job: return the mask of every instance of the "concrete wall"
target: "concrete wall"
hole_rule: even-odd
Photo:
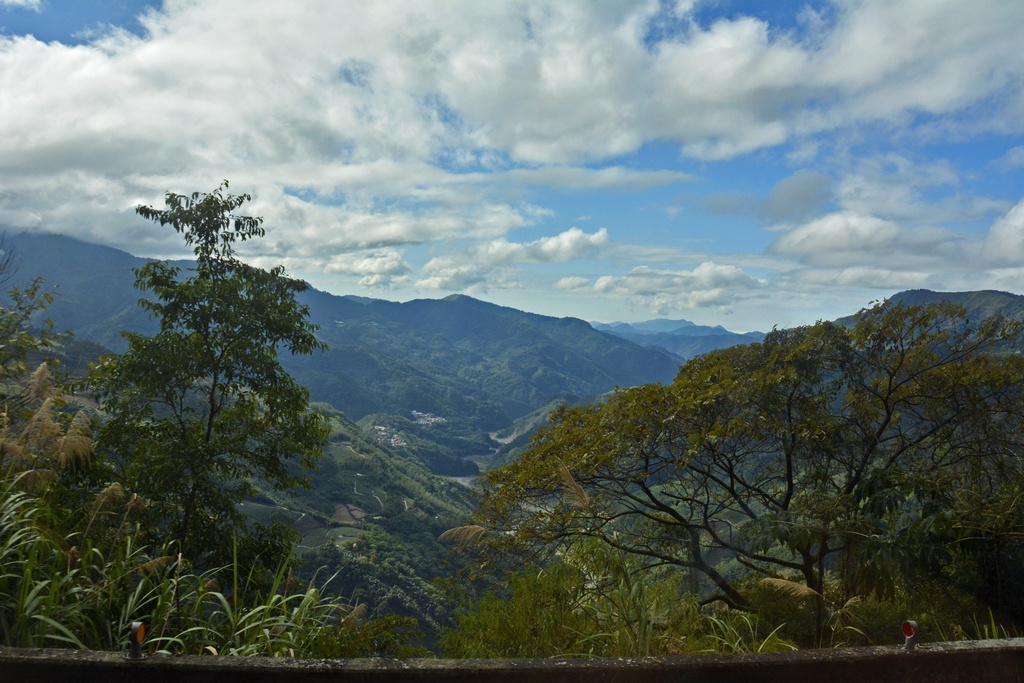
[[[882,647],[810,650],[781,654],[573,660],[546,659],[516,660],[451,660],[429,659],[407,660],[307,660],[182,656],[152,656],[140,661],[129,661],[121,654],[48,649],[44,650],[0,648],[0,683],[56,682],[61,683],[162,683],[172,681],[195,683],[307,683],[333,681],[352,683],[419,682],[495,683],[539,683],[543,681],[582,683],[750,682],[819,683],[937,683],[959,681],[973,683],[1024,682],[1024,639],[920,645],[913,653],[894,647]]]

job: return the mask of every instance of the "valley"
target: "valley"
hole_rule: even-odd
[[[436,539],[445,531],[464,524],[476,499],[472,486],[481,472],[513,461],[555,407],[602,403],[614,389],[672,382],[685,360],[712,350],[762,341],[762,333],[735,334],[718,327],[700,327],[683,320],[605,325],[568,318],[552,318],[498,306],[464,296],[402,303],[338,296],[312,290],[301,297],[328,350],[306,357],[281,356],[284,367],[311,392],[312,406],[330,421],[330,441],[308,488],[264,493],[244,503],[245,511],[258,523],[282,522],[299,533],[303,578],[330,575],[329,590],[370,606],[371,614],[413,616],[431,633],[447,624],[448,604],[436,585],[454,576],[447,547]],[[64,368],[79,374],[103,353],[116,353],[124,348],[121,330],[151,333],[153,324],[138,308],[132,270],[146,261],[119,251],[57,236],[23,234],[8,239],[20,257],[18,276],[24,282],[40,276],[57,295],[46,314],[58,329],[74,333],[59,352]],[[913,303],[946,299],[963,303],[977,319],[998,311],[1020,320],[1024,315],[1024,297],[995,293],[940,294],[920,291],[899,294],[892,300]]]

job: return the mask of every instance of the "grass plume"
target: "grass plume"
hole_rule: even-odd
[[[480,542],[488,531],[484,527],[477,525],[466,525],[446,530],[438,538],[439,541],[456,545],[466,545]]]

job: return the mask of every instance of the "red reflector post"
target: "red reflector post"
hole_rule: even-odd
[[[905,642],[904,649],[908,651],[914,650],[916,643],[919,630],[916,621],[908,620],[903,622],[902,631],[905,637]]]
[[[140,621],[132,622],[130,636],[128,659],[137,660],[142,659],[146,656],[142,654],[141,645],[145,637],[145,627],[144,623]]]

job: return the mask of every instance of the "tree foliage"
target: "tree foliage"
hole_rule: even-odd
[[[147,513],[145,500],[111,477],[117,476],[93,451],[88,407],[43,363],[31,374],[24,370],[29,357],[56,344],[60,337],[30,328],[28,312],[44,309],[50,295],[38,295],[38,282],[29,290],[13,290],[8,298],[24,305],[0,309],[0,330],[4,330],[2,375],[5,412],[0,413],[0,646],[77,648],[114,651],[127,649],[132,622],[144,621],[148,635],[142,647],[148,652],[309,657],[408,656],[424,652],[409,643],[418,636],[413,621],[388,615],[381,619],[365,618],[365,606],[353,605],[343,596],[329,596],[331,579],[321,575],[301,584],[294,579],[288,558],[267,569],[246,556],[247,545],[265,553],[268,544],[260,534],[247,534],[228,545],[231,566],[197,573],[191,560],[173,540],[147,547],[140,522]]]
[[[455,657],[487,657],[618,656],[623,657],[789,650],[795,647],[777,635],[778,629],[766,631],[755,617],[702,613],[695,596],[686,594],[680,576],[669,571],[640,572],[643,560],[590,539],[576,544],[565,555],[541,568],[523,567],[508,577],[507,585],[491,588],[457,612],[455,626],[443,633],[440,643],[444,654]]]
[[[200,561],[231,547],[230,537],[243,529],[243,518],[236,506],[258,483],[281,489],[303,481],[300,470],[312,468],[327,439],[322,418],[308,409],[308,391],[294,382],[277,361],[278,350],[307,355],[322,348],[308,319],[308,310],[295,299],[308,285],[285,275],[282,266],[267,271],[244,263],[234,255],[235,244],[264,236],[261,219],[235,213],[251,196],[227,194],[227,182],[210,193],[166,194],[165,208],[137,207],[138,215],[176,230],[193,249],[197,260],[188,278],[167,262],[153,261],[136,270],[136,288],[153,296],[139,302],[161,325],[154,337],[124,331],[129,348],[121,357],[104,361],[94,370],[93,384],[107,418],[99,431],[99,448],[110,460],[120,481],[152,502],[150,519],[155,530],[181,542],[185,552]]]
[[[862,311],[851,328],[828,323],[770,333],[762,343],[712,353],[687,362],[672,385],[648,385],[616,392],[604,405],[560,409],[519,461],[490,473],[479,510],[479,523],[496,532],[487,535],[493,548],[538,553],[562,549],[589,537],[642,559],[648,567],[674,566],[692,578],[691,589],[740,609],[752,608],[743,586],[749,575],[797,580],[820,597],[828,571],[840,574],[847,594],[890,594],[898,580],[968,540],[984,543],[999,533],[1021,533],[1024,508],[1019,500],[1024,400],[1024,360],[1001,350],[1021,339],[1021,325],[999,318],[975,322],[954,306],[911,307],[880,305]],[[977,500],[999,500],[999,516],[991,505],[977,506]],[[819,599],[817,620],[820,633],[825,615]]]
[[[24,406],[24,391],[17,383],[29,375],[29,356],[51,350],[59,344],[64,336],[54,332],[52,322],[48,319],[42,320],[42,326],[33,330],[33,320],[44,311],[54,298],[53,294],[43,289],[43,282],[37,278],[24,288],[15,287],[8,290],[0,303],[0,398],[4,403],[4,411],[10,415]],[[4,272],[4,264],[0,262],[0,281],[9,275]]]

